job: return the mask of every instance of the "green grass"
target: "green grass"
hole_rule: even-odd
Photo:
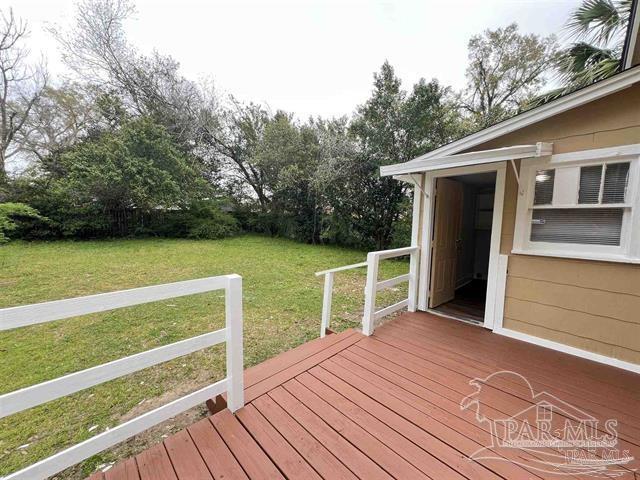
[[[333,247],[314,246],[258,236],[243,236],[219,241],[200,241],[155,239],[77,242],[24,243],[14,242],[0,248],[0,308],[208,276],[236,273],[244,278],[244,360],[248,367],[318,336],[322,297],[322,279],[314,277],[314,271],[364,261],[365,252]],[[218,291],[91,315],[0,333],[0,394],[142,351],[221,328],[224,324],[224,292]],[[215,347],[104,384],[0,420],[0,476],[19,469],[181,395],[224,377],[223,344]],[[359,325],[363,302],[364,269],[337,274],[335,279],[332,329],[339,330]],[[108,451],[89,460],[68,476],[81,476],[90,472],[99,464],[109,462],[145,446],[150,440],[144,439],[128,449]],[[406,262],[386,261],[381,266],[381,279],[407,272]],[[402,289],[388,292],[380,300],[379,305],[389,304],[407,294]]]

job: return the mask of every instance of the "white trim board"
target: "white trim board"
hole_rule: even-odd
[[[505,328],[493,329],[494,333],[543,347],[558,351],[589,360],[618,368],[640,374],[640,365],[577,348],[553,341]]]
[[[490,163],[495,163],[507,160],[512,160],[535,157],[548,156],[552,154],[553,146],[551,143],[539,142],[533,145],[518,145],[506,147],[432,158],[379,167],[381,176],[391,176],[403,178],[402,174],[435,171],[450,168],[479,165]]]
[[[560,154],[552,154],[549,160],[549,165],[555,166],[568,164],[574,162],[588,162],[590,161],[597,162],[617,160],[623,161],[629,157],[640,155],[640,144],[632,144],[628,145],[621,145],[613,147],[595,149],[583,150]]]
[[[496,319],[502,313],[495,310],[499,302],[496,296],[498,291],[499,275],[498,266],[502,225],[506,171],[506,161],[498,162],[432,171],[425,173],[425,195],[421,215],[422,233],[420,255],[418,309],[428,311],[428,296],[430,285],[431,241],[433,230],[434,209],[435,205],[432,193],[435,187],[435,180],[440,177],[455,176],[461,176],[469,174],[489,172],[496,172],[494,199],[487,285],[487,296],[483,327],[492,330]],[[417,222],[414,216],[414,224]]]
[[[640,65],[623,72],[550,102],[546,104],[515,116],[509,119],[441,147],[408,162],[404,166],[421,160],[450,155],[463,151],[556,115],[625,89],[640,81]]]
[[[635,48],[637,45],[638,39],[638,35],[640,28],[640,2],[636,1],[632,3],[634,10],[631,14],[633,23],[629,27],[630,31],[629,32],[627,48],[625,52],[625,57],[623,60],[623,69],[628,69],[632,67],[632,63],[635,52]]]

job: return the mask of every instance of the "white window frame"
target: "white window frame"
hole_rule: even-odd
[[[520,176],[520,191],[518,196],[513,249],[511,253],[632,263],[640,263],[640,144],[552,155],[542,159],[526,159],[521,161]],[[620,246],[612,246],[543,242],[534,242],[530,241],[532,213],[534,209],[546,208],[624,208]],[[570,197],[561,204],[556,202],[556,189],[563,189],[563,184],[554,184],[554,199],[552,205],[533,205],[536,172],[540,170],[556,169],[555,182],[570,178],[574,182],[577,175],[558,175],[558,170],[568,168],[578,168],[577,177],[579,183],[579,168],[588,166],[630,162],[628,182],[625,204],[578,204],[578,187],[572,186],[574,195],[564,195]]]

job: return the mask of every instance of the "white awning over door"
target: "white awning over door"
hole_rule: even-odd
[[[391,165],[380,167],[381,176],[387,176],[416,173],[466,166],[498,162],[502,161],[547,156],[552,155],[553,144],[549,143],[539,142],[532,145],[520,145],[488,150],[485,150],[426,159]]]

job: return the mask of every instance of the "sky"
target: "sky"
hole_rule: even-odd
[[[579,4],[579,0],[315,0],[139,0],[135,2],[137,12],[126,25],[129,41],[143,52],[157,51],[170,55],[180,62],[182,74],[191,79],[212,78],[219,92],[268,105],[272,110],[281,109],[294,113],[301,119],[319,115],[325,117],[348,115],[368,98],[372,88],[372,76],[386,59],[393,65],[405,88],[409,88],[422,77],[428,79],[435,78],[456,89],[464,87],[467,58],[467,42],[472,35],[516,22],[523,32],[543,35],[560,34],[570,12]],[[45,55],[53,77],[64,74],[56,43],[45,29],[46,25],[71,26],[75,0],[0,0],[2,11],[12,7],[15,15],[27,20],[31,31],[29,45],[33,55]]]

